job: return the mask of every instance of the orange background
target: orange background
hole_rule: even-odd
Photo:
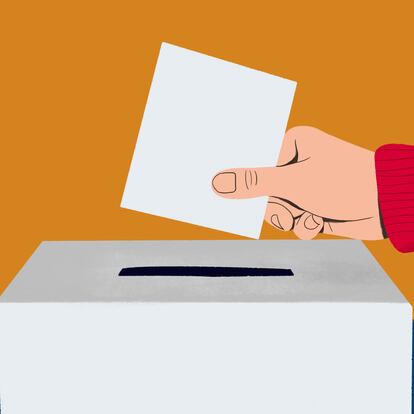
[[[383,6],[384,2],[326,2],[256,1],[252,3],[216,1],[203,2],[115,1],[39,1],[4,2],[0,15],[1,63],[0,154],[1,200],[0,290],[4,289],[41,240],[94,239],[220,239],[237,237],[211,230],[126,210],[119,207],[161,40],[299,81],[289,125],[307,124],[318,127],[341,138],[373,150],[382,144],[393,142],[414,144],[413,122],[414,68],[412,53],[414,34],[412,1],[393,1],[390,7]],[[414,253],[404,255],[395,251],[388,241],[367,242],[368,247],[410,301],[414,303]],[[262,238],[293,238],[264,225]]]

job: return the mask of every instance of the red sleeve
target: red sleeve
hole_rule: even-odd
[[[414,252],[414,146],[398,144],[389,144],[378,148],[375,154],[376,175],[378,188],[379,207],[382,218],[382,223],[386,233],[395,248],[401,252]]]

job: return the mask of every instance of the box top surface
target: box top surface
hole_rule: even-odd
[[[288,240],[224,241],[99,241],[43,242],[15,278],[0,298],[0,302],[308,302],[407,302],[404,297],[361,242],[350,240],[324,240],[310,241]],[[117,276],[122,268],[138,266],[216,266],[276,268],[291,268],[295,276],[206,277],[168,276]]]

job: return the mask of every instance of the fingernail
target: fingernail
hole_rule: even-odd
[[[309,215],[311,216],[307,217],[304,223],[305,228],[310,229],[308,230],[313,230],[317,228],[320,224],[321,223],[317,223],[313,217],[313,215]]]
[[[271,221],[274,226],[281,230],[284,230],[280,223],[279,219],[277,214],[275,214],[271,216]]]
[[[212,184],[215,190],[219,193],[225,194],[228,193],[232,193],[236,191],[236,174],[233,172],[224,172],[216,175],[213,179]]]

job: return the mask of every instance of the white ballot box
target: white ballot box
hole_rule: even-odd
[[[0,394],[3,414],[302,414],[307,413],[328,414],[409,414],[411,402],[411,307],[361,242],[345,240],[293,241],[135,241],[43,242],[0,298]]]

